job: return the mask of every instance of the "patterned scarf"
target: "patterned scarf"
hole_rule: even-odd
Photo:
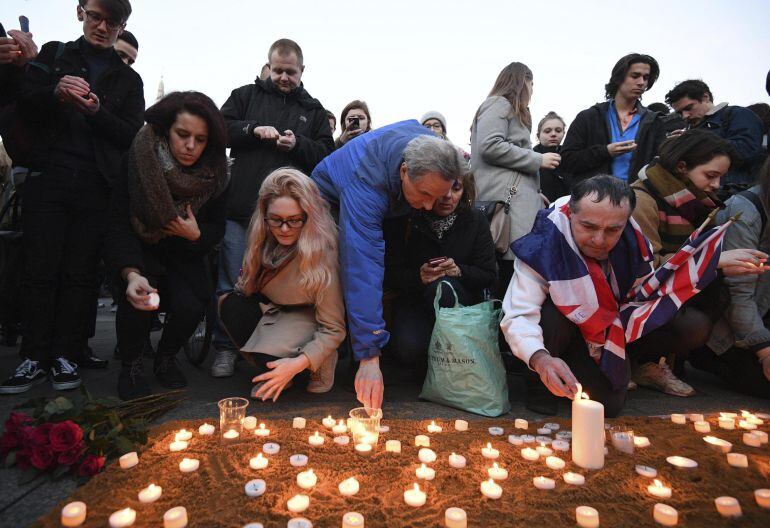
[[[445,217],[438,216],[430,212],[423,212],[423,215],[427,222],[431,230],[440,241],[443,237],[453,225],[457,217],[457,213],[454,212]]]

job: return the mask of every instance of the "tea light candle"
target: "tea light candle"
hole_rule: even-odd
[[[188,518],[186,509],[187,508],[180,506],[169,509],[165,512],[163,518],[164,524],[164,528],[185,528],[188,523]]]
[[[678,522],[678,513],[676,509],[668,505],[660,503],[656,503],[653,512],[654,521],[659,524],[667,527],[676,526]]]
[[[199,434],[205,436],[209,436],[213,435],[215,431],[215,427],[212,425],[207,423],[203,423],[199,428]]]
[[[567,472],[562,475],[565,483],[573,485],[585,485],[585,477],[580,474],[571,472]]]
[[[738,500],[733,497],[723,496],[715,499],[715,503],[717,510],[723,517],[736,518],[742,516],[742,511]]]
[[[768,433],[761,431],[755,431],[757,430],[746,433],[745,432],[744,436],[745,438],[745,433],[756,438],[759,440],[760,444],[767,444],[768,442]]]
[[[110,528],[125,528],[133,525],[136,519],[136,511],[130,508],[126,508],[121,510],[116,511],[111,514],[108,521]]]
[[[653,483],[647,486],[647,489],[650,494],[656,497],[666,499],[671,497],[672,491],[670,487],[664,486],[660,480],[655,479]]]
[[[308,457],[303,454],[295,454],[290,457],[290,464],[294,467],[302,467],[308,464]]]
[[[334,434],[343,434],[347,432],[347,427],[344,422],[343,420],[339,420],[338,424],[333,426],[332,430]]]
[[[750,423],[754,425],[763,425],[764,421],[761,419],[753,415],[748,416],[744,419]]]
[[[515,435],[509,435],[508,437],[508,441],[510,444],[520,446],[518,445],[523,445],[523,440],[521,436]]]
[[[156,486],[153,482],[149,486],[141,490],[138,494],[138,498],[140,502],[145,503],[151,503],[155,501],[161,497],[162,493],[162,487]]]
[[[720,418],[725,418],[734,419],[738,417],[737,413],[727,412],[720,412]]]
[[[560,431],[555,434],[557,439],[562,440],[571,440],[572,436],[572,432],[570,431]]]
[[[316,432],[308,438],[308,441],[310,445],[316,447],[321,446],[323,445],[325,440],[324,437],[319,435],[318,431],[314,431]]]
[[[84,502],[77,501],[68,504],[61,510],[61,525],[65,527],[76,527],[82,525],[85,521],[87,513],[87,508]]]
[[[287,507],[290,512],[295,513],[299,513],[303,512],[308,509],[310,501],[309,496],[302,494],[298,494],[290,498],[287,502]]]
[[[328,416],[322,420],[322,425],[325,427],[330,429],[333,428],[336,423],[336,422],[332,417],[330,414],[329,416]]]
[[[671,421],[676,424],[686,424],[687,422],[687,417],[683,414],[671,414]]]
[[[522,435],[521,438],[524,443],[534,443],[536,440],[535,436],[531,435]]]
[[[665,460],[670,464],[678,468],[683,469],[693,469],[698,467],[698,463],[691,459],[685,457],[677,456],[670,456]]]
[[[692,422],[697,422],[704,421],[704,416],[705,415],[701,414],[692,413],[688,415],[688,419]]]
[[[488,443],[487,446],[481,449],[482,457],[493,460],[499,458],[499,451],[491,446],[491,443]]]
[[[148,306],[152,307],[152,308],[156,309],[159,307],[160,301],[159,294],[156,292],[151,292],[148,296],[148,300],[147,302]]]
[[[482,494],[486,497],[491,499],[496,500],[500,498],[502,494],[502,487],[497,484],[494,480],[490,478],[489,480],[481,482],[480,486],[480,490]]]
[[[418,447],[430,447],[430,439],[428,436],[424,435],[419,435],[415,436],[415,446]]]
[[[730,452],[732,448],[732,444],[730,442],[717,438],[713,436],[706,436],[702,438],[707,444],[710,447],[717,452],[726,453]]]
[[[492,467],[487,469],[488,476],[492,479],[497,481],[500,480],[506,480],[508,477],[508,471],[500,466],[495,462]]]
[[[378,440],[378,434],[370,432],[365,432],[359,436],[359,443],[366,443],[371,445],[375,445]]]
[[[312,468],[305,471],[301,472],[297,475],[296,479],[297,483],[301,488],[306,489],[312,489],[317,483],[318,479]]]
[[[740,420],[739,422],[739,426],[741,429],[748,430],[755,430],[758,426],[754,424],[747,420]]]
[[[461,432],[467,431],[469,426],[468,422],[464,420],[458,419],[459,420],[455,420],[455,430]]]
[[[588,395],[582,392],[582,386],[577,384],[578,389],[572,404],[572,429],[573,433],[572,444],[572,458],[574,463],[585,469],[601,469],[604,465],[604,442],[605,438],[604,423],[604,407],[601,403],[588,399]]]
[[[542,476],[537,477],[533,478],[533,483],[536,488],[542,490],[551,490],[555,488],[555,480]]]
[[[133,467],[138,464],[138,456],[136,452],[130,452],[123,455],[119,458],[119,464],[122,469],[128,469]]]
[[[364,519],[363,515],[357,512],[347,512],[343,517],[342,524],[342,528],[364,528]]]
[[[541,442],[541,443],[536,449],[540,456],[548,456],[552,455],[553,451],[549,448],[544,445],[545,444]]]
[[[343,446],[350,444],[350,440],[349,436],[345,435],[340,435],[342,436],[338,436],[334,437],[334,443]]]
[[[427,431],[430,433],[439,433],[443,431],[442,427],[436,424],[433,420],[427,427]]]
[[[313,525],[311,521],[303,517],[297,517],[289,520],[287,524],[287,528],[313,528]]]
[[[550,469],[557,470],[562,470],[565,466],[565,462],[561,458],[554,456],[548,456],[546,459],[546,464]]]
[[[642,436],[635,436],[634,439],[634,446],[638,448],[642,448],[649,447],[651,444],[648,437]]]
[[[433,480],[435,477],[435,471],[433,468],[427,467],[424,463],[416,469],[416,475],[418,479],[429,480]]]
[[[553,431],[557,431],[560,429],[560,425],[557,423],[545,423],[544,426],[544,428],[550,429],[553,433]]]
[[[401,453],[401,442],[398,440],[390,440],[386,441],[386,452]]]
[[[488,432],[489,430],[490,435],[495,436],[500,436],[504,434],[504,429],[500,427],[489,427]]]
[[[755,499],[758,505],[763,508],[770,508],[770,489],[757,489],[754,493]]]
[[[390,431],[390,427],[386,425],[378,425],[377,428],[378,433],[386,433]]]
[[[748,468],[748,460],[746,455],[737,453],[727,453],[727,461],[730,466],[740,468]]]
[[[711,431],[709,422],[705,421],[699,421],[694,423],[694,427],[697,432],[703,433],[707,433]]]
[[[466,458],[453,452],[448,458],[448,461],[451,467],[460,469],[466,467]]]
[[[183,458],[181,462],[179,463],[179,467],[180,471],[184,473],[188,473],[196,471],[199,469],[199,460],[197,459]]]
[[[517,429],[521,429],[525,430],[528,429],[528,424],[527,420],[523,419],[515,419],[514,423],[514,427]]]
[[[544,428],[538,428],[537,430],[537,434],[540,435],[546,435],[551,434],[552,431],[548,428],[542,427]]]
[[[358,443],[360,444],[356,444],[355,449],[358,454],[363,455],[367,455],[371,453],[373,448],[371,444],[367,443]]]
[[[417,483],[414,483],[414,487],[406,490],[403,494],[404,500],[407,505],[414,507],[419,507],[425,504],[426,500],[426,493],[422,491]]]
[[[268,466],[269,462],[268,458],[264,457],[260,452],[256,457],[252,457],[249,462],[249,464],[252,469],[259,470],[266,468]]]
[[[528,447],[521,450],[521,454],[524,459],[530,461],[536,461],[539,459],[540,455],[538,451],[534,449]]]
[[[720,428],[727,430],[733,430],[735,427],[735,420],[734,418],[726,417],[720,417],[718,421]]]
[[[266,437],[270,435],[270,430],[266,428],[265,424],[264,423],[260,423],[259,428],[255,429],[254,432],[255,435],[261,437]]]
[[[418,459],[423,463],[431,463],[435,462],[436,458],[436,453],[432,449],[426,448],[421,448],[418,453]]]
[[[358,480],[353,477],[344,480],[337,486],[341,495],[346,496],[352,496],[358,493],[360,488],[360,484]]]
[[[635,471],[641,476],[649,478],[653,478],[657,476],[657,470],[651,467],[642,465],[635,465]]]
[[[553,440],[549,437],[543,436],[538,435],[535,439],[536,442],[540,444],[547,445],[551,444]]]
[[[294,417],[292,423],[292,427],[295,429],[304,429],[306,426],[306,419],[303,417]]]
[[[551,446],[554,450],[559,451],[565,452],[569,450],[570,448],[570,444],[568,441],[564,440],[558,440],[558,439],[552,441]]]
[[[223,434],[223,438],[230,440],[235,439],[239,437],[239,432],[233,429],[229,430]]]
[[[270,455],[274,455],[278,453],[280,450],[280,445],[276,443],[265,443],[263,446],[262,451],[266,454]]]
[[[173,452],[178,452],[183,450],[187,448],[188,446],[188,442],[184,441],[175,441],[170,444],[170,451]]]
[[[254,430],[257,426],[257,421],[256,417],[252,416],[248,416],[243,419],[242,424],[243,428],[247,430]]]
[[[244,489],[247,496],[254,498],[258,497],[264,494],[266,490],[266,484],[264,480],[260,479],[255,479],[250,481],[245,485]]]
[[[578,526],[582,528],[599,528],[599,514],[596,509],[588,506],[578,506],[576,509],[576,518]]]
[[[467,515],[464,509],[454,507],[449,507],[445,512],[445,520],[444,524],[445,528],[467,528]]]

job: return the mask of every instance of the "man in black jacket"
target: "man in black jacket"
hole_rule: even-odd
[[[653,159],[665,137],[665,124],[660,114],[646,109],[640,102],[642,95],[653,86],[659,75],[659,65],[652,56],[634,53],[621,58],[614,67],[609,81],[605,86],[607,102],[597,104],[579,113],[569,128],[561,152],[562,159],[561,170],[571,174],[576,182],[598,174],[611,174],[631,183],[636,180],[639,170]]]
[[[129,0],[80,0],[76,16],[83,24],[83,37],[69,43],[49,42],[43,46],[36,60],[28,65],[18,99],[19,112],[32,129],[34,143],[20,163],[30,170],[26,178],[22,219],[25,261],[22,309],[22,362],[15,374],[0,385],[0,393],[20,393],[45,380],[49,373],[55,390],[73,389],[81,384],[77,366],[71,359],[79,350],[88,321],[111,184],[117,172],[120,160],[143,122],[144,102],[142,81],[138,74],[122,62],[113,47],[131,12]]]
[[[271,76],[264,81],[258,78],[254,83],[235,89],[221,109],[228,128],[228,142],[234,162],[232,168],[225,236],[221,244],[217,290],[220,294],[232,290],[238,277],[246,244],[246,231],[257,200],[261,184],[270,172],[284,166],[293,166],[308,175],[322,159],[334,150],[334,144],[325,110],[319,101],[311,97],[300,82],[304,68],[302,50],[296,42],[281,38],[270,46],[268,57]],[[214,377],[224,377],[233,375],[237,353],[219,328],[213,341],[217,352],[211,371]]]

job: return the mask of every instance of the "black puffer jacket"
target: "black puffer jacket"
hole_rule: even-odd
[[[261,185],[268,174],[279,167],[292,166],[309,175],[318,163],[334,149],[334,143],[325,110],[319,101],[311,97],[302,85],[287,95],[277,89],[270,79],[263,81],[257,78],[254,83],[233,90],[221,110],[227,125],[228,145],[231,149],[231,156],[234,160],[227,212],[228,219],[247,223],[253,212]],[[282,134],[286,130],[292,130],[296,137],[296,147],[288,152],[277,150],[275,142],[261,140],[255,137],[253,131],[258,126],[273,126]]]

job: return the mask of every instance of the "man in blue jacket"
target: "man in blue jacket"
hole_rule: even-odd
[[[353,353],[356,360],[360,362],[355,382],[357,397],[366,407],[381,408],[384,386],[379,363],[381,350],[389,340],[382,314],[382,288],[384,273],[383,221],[387,218],[409,214],[410,208],[430,210],[438,198],[449,192],[453,181],[462,174],[464,161],[457,149],[422,126],[415,120],[396,123],[357,137],[327,157],[316,167],[311,176],[324,196],[339,213],[339,236],[341,273]]]

